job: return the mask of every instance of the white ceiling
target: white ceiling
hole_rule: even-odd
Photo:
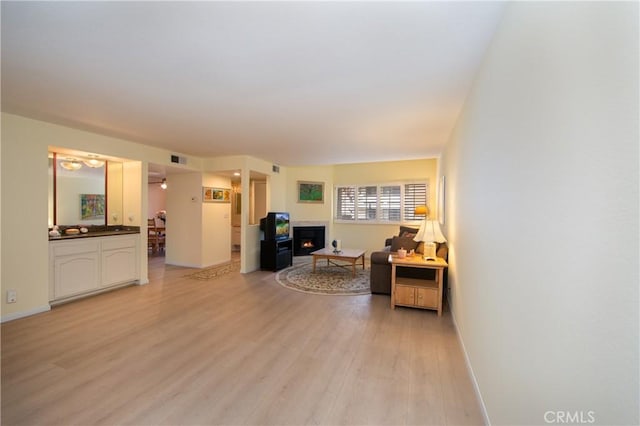
[[[222,155],[252,155],[282,165],[313,165],[437,157],[450,134],[504,8],[504,3],[486,2],[2,2],[2,110],[8,112],[128,139],[186,154],[207,157]]]

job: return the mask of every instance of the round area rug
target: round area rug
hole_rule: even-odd
[[[235,272],[240,270],[240,260],[235,260],[228,263],[223,264],[203,269],[200,269],[193,273],[185,275],[185,277],[192,278],[200,280],[208,280],[215,279],[230,273]]]
[[[326,261],[322,260],[316,264],[316,273],[312,272],[312,263],[307,263],[299,264],[280,271],[276,274],[276,279],[278,283],[287,288],[298,291],[309,293],[325,295],[367,295],[371,293],[370,288],[370,269],[363,270],[361,265],[356,265],[356,278],[352,276],[351,264],[344,268],[332,265],[327,267]]]

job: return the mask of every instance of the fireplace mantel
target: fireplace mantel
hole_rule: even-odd
[[[295,221],[291,220],[291,226],[294,227],[316,226],[324,226],[326,230],[329,228],[329,222],[327,221]]]

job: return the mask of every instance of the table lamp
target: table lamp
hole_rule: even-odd
[[[435,260],[436,256],[436,243],[442,243],[446,242],[446,239],[442,233],[438,222],[433,220],[428,220],[428,208],[425,206],[417,206],[414,212],[416,215],[424,213],[425,217],[413,241],[424,242],[424,256],[425,260]]]

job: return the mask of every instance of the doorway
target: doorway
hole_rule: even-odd
[[[148,206],[147,210],[148,230],[148,254],[149,258],[164,257],[166,246],[166,216],[167,212],[166,203],[166,191],[168,187],[165,167],[153,164],[149,164],[148,171]],[[154,239],[158,239],[162,238],[164,244],[161,245],[153,243]]]
[[[242,192],[241,181],[239,176],[234,175],[231,181],[232,188],[231,207],[231,257],[232,261],[240,261],[242,245],[241,242],[242,220]]]

